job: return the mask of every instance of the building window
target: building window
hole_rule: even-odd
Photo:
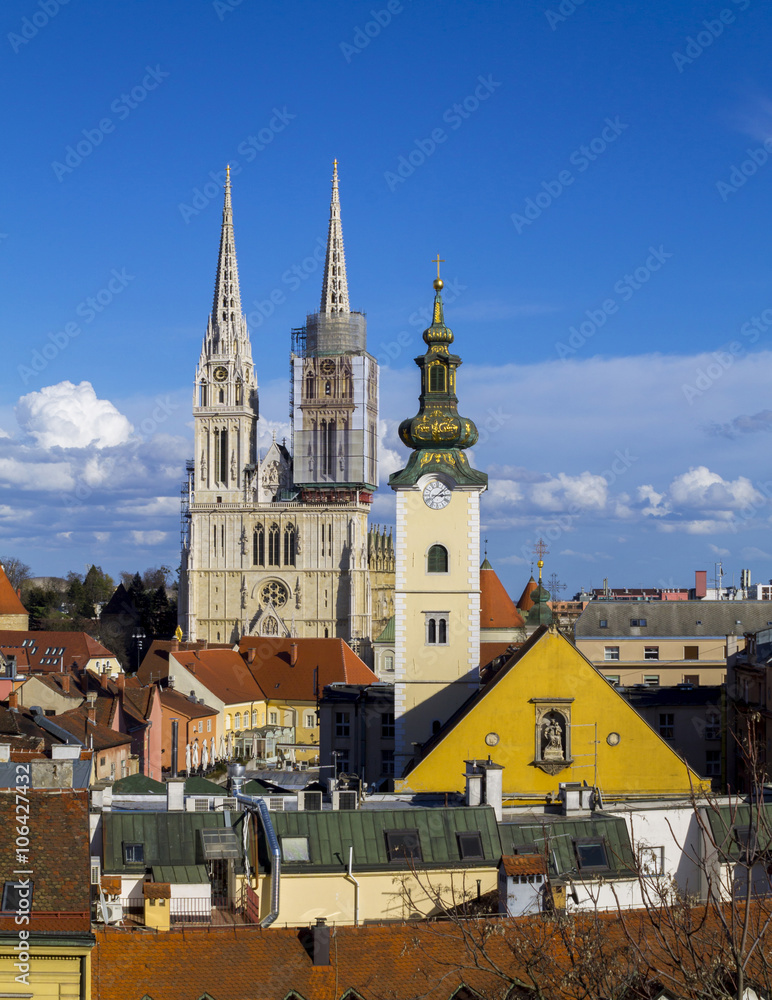
[[[443,545],[435,544],[430,547],[427,558],[427,573],[448,573],[448,551]]]
[[[334,773],[335,777],[349,772],[350,768],[350,754],[348,749],[335,751],[334,761],[335,759]]]
[[[240,711],[235,713],[234,722],[235,728],[237,731],[241,729],[241,715]]]
[[[231,728],[231,716],[226,714],[225,719],[225,729],[228,730]]]
[[[606,619],[600,619],[599,624],[599,628],[608,628],[608,620]]]
[[[427,645],[448,645],[448,613],[441,613],[427,612],[425,615],[425,632]]]
[[[638,852],[639,871],[641,875],[647,877],[659,876],[664,874],[664,847],[659,846],[655,847],[645,846],[640,846]]]
[[[659,646],[644,646],[644,660],[659,660]]]
[[[580,871],[597,871],[609,868],[605,842],[603,839],[593,839],[588,838],[574,841],[574,849],[577,862]]]
[[[401,861],[423,861],[419,832],[418,829],[402,829],[398,830],[385,831],[388,858],[390,862]]]
[[[700,680],[699,675],[683,675],[683,683],[688,684],[694,687],[699,686]]]
[[[313,375],[309,374],[306,378],[306,399],[313,399],[315,395],[315,384]]]
[[[389,777],[394,777],[394,751],[390,749],[381,751],[381,766],[383,775]]]
[[[659,686],[660,682],[660,676],[652,674],[643,674],[643,682],[644,686],[649,686],[654,687]]]
[[[262,525],[257,525],[253,532],[253,565],[259,566],[263,566],[265,562],[265,540],[264,529]]]
[[[19,908],[23,906],[24,912],[28,912],[32,907],[32,900],[34,885],[33,881],[23,882],[6,881],[3,886],[2,903],[2,912],[21,912]]]
[[[314,728],[316,724],[317,717],[315,712],[307,712],[305,715],[304,727],[309,729]]]
[[[674,713],[659,713],[659,735],[665,739],[672,740],[674,737]]]
[[[606,646],[604,649],[604,661],[619,661],[620,657],[620,650],[619,646]]]
[[[721,750],[708,750],[706,753],[706,762],[705,773],[706,777],[721,777]]]
[[[268,549],[268,564],[271,566],[280,566],[280,533],[278,525],[274,524],[269,528]]]
[[[144,843],[124,843],[123,847],[124,859],[124,864],[144,864]]]
[[[207,732],[211,732],[212,728],[212,719],[210,718],[208,719],[207,720]]]
[[[269,724],[274,725],[278,725],[278,712],[272,710],[269,714]]]
[[[309,841],[308,837],[281,837],[280,841],[281,845],[282,859],[286,862],[309,862],[310,858]]]
[[[479,831],[457,832],[457,841],[461,860],[484,859],[481,834]]]
[[[620,684],[620,674],[605,674],[606,680],[610,683],[616,685]]]
[[[395,739],[395,731],[394,712],[387,712],[385,713],[381,713],[381,739]]]
[[[110,767],[110,776],[111,780],[115,780],[116,772],[116,766],[115,762],[111,762]]]
[[[335,732],[336,738],[346,738],[350,737],[350,716],[348,712],[335,712]]]
[[[251,716],[251,724],[253,728],[257,727],[258,723],[258,713],[257,709],[252,709]]]
[[[296,530],[294,525],[289,525],[285,528],[284,535],[284,566],[295,566],[296,558]]]
[[[446,392],[446,371],[444,366],[440,363],[436,363],[430,366],[429,375],[429,388],[431,392]]]
[[[647,619],[643,618],[636,619],[630,619],[630,627],[637,627],[641,628],[643,627],[647,627]]]
[[[716,740],[720,738],[721,732],[721,722],[719,712],[708,712],[706,716],[705,739],[708,740]]]
[[[699,660],[699,646],[689,645],[691,646],[684,646],[684,660]]]
[[[385,672],[393,672],[394,668],[394,656],[391,654],[386,654],[383,659],[383,668]]]

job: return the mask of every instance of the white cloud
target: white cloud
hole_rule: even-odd
[[[670,483],[669,494],[674,504],[681,507],[709,511],[738,509],[751,505],[759,505],[764,502],[762,495],[756,490],[750,480],[742,475],[733,481],[724,480],[719,474],[711,472],[706,466],[697,466],[677,477]]]
[[[720,557],[726,557],[730,555],[730,550],[717,546],[712,543],[709,545],[709,549],[716,555]]]
[[[153,530],[134,530],[129,533],[135,543],[142,546],[154,546],[164,541],[167,537],[167,533],[163,531]]]
[[[129,421],[109,401],[98,398],[90,382],[84,381],[77,385],[65,381],[22,396],[16,407],[17,420],[21,428],[35,440],[37,444],[46,449],[58,447],[67,449],[88,447],[104,448],[124,444],[129,440],[133,429]]]

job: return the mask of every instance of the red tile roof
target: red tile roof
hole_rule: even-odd
[[[88,791],[63,789],[51,790],[31,789],[26,796],[29,800],[29,867],[32,871],[33,891],[30,931],[90,931],[90,877]],[[20,876],[13,873],[26,867],[17,862],[15,838],[6,834],[16,825],[16,788],[0,791],[0,827],[5,833],[0,839],[0,881],[16,881]],[[2,916],[0,920],[0,930],[14,930],[14,916]]]
[[[143,659],[136,676],[144,683],[148,683],[166,679],[168,675],[168,664],[170,652],[208,649],[233,649],[232,644],[213,644],[202,640],[191,642],[179,642],[175,640],[154,640]]]
[[[197,680],[218,699],[227,705],[248,701],[264,701],[264,693],[238,652],[232,649],[208,649],[197,651],[179,651],[168,654],[178,663],[194,674]],[[186,694],[184,681],[178,679],[177,688],[180,693]]]
[[[58,715],[50,717],[50,721],[68,732],[88,747],[93,746],[93,750],[102,750],[124,745],[131,744],[132,737],[114,730],[98,722],[94,724],[88,722],[87,713],[87,704],[83,705]]]
[[[115,654],[85,632],[60,631],[12,630],[4,629],[0,631],[0,650],[5,654],[17,655],[17,666],[21,666],[20,653],[26,653],[29,661],[29,669],[47,672],[60,671],[63,663],[65,669],[74,666],[85,667],[92,659],[115,658]]]
[[[503,868],[507,876],[534,875],[538,874],[545,875],[547,872],[546,861],[543,855],[534,853],[530,854],[503,856],[501,862]]]
[[[163,713],[183,716],[189,719],[197,718],[203,718],[216,715],[218,710],[214,708],[194,702],[181,692],[174,689],[163,689],[160,696]]]
[[[531,597],[533,591],[537,589],[538,585],[532,576],[531,576],[522,593],[521,597],[517,603],[517,607],[520,611],[527,612],[534,606],[534,602]]]
[[[480,571],[480,588],[481,592],[480,623],[480,628],[507,628],[522,627],[524,623],[522,617],[515,606],[493,568],[484,564]]]
[[[245,652],[250,668],[267,699],[290,701],[316,701],[326,685],[338,682],[359,685],[369,685],[377,682],[378,678],[342,639],[255,637],[243,637],[240,643],[240,650]],[[297,648],[296,664],[291,665],[293,643]],[[255,652],[253,660],[249,663],[251,651]]]
[[[23,605],[16,591],[10,582],[1,564],[0,565],[0,615],[28,615],[27,609]]]

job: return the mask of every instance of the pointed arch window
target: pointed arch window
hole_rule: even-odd
[[[227,485],[228,481],[228,433],[227,429],[216,429],[214,432],[214,471],[217,482],[223,485]]]
[[[313,399],[315,396],[315,382],[313,374],[309,373],[306,377],[306,399]]]
[[[284,566],[295,566],[296,558],[296,529],[294,525],[289,525],[285,528],[284,535]]]
[[[268,565],[273,566],[280,566],[280,531],[277,524],[272,524],[269,530],[268,536]]]
[[[430,547],[427,556],[427,573],[447,573],[449,564],[448,555],[448,551],[443,545],[435,544]]]
[[[425,624],[425,641],[427,645],[448,645],[448,626],[449,616],[447,612],[424,612]]]
[[[446,392],[446,371],[444,365],[437,363],[431,366],[429,372],[429,388],[431,392]]]
[[[331,396],[332,392],[332,384],[330,380],[325,381],[325,396]]]
[[[265,566],[265,533],[262,525],[257,525],[253,532],[253,565],[258,566]]]

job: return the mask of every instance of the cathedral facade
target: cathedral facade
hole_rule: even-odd
[[[365,315],[350,310],[341,223],[336,162],[334,172],[326,259],[320,310],[292,333],[290,402],[292,417],[292,451],[275,440],[262,456],[258,448],[258,388],[249,335],[241,308],[229,174],[227,179],[213,305],[196,370],[194,396],[194,455],[183,490],[183,513],[180,624],[187,638],[233,643],[245,634],[343,638],[361,655],[369,659],[370,639],[379,633],[393,611],[394,554],[391,536],[369,527],[368,519],[377,477],[379,371],[377,362],[367,351]]]

